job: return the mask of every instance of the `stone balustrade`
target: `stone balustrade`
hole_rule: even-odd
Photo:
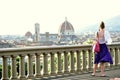
[[[88,73],[92,71],[93,62],[94,58],[94,54],[91,49],[91,45],[71,45],[67,46],[38,46],[34,47],[16,48],[10,48],[0,49],[0,56],[2,59],[2,71],[1,80],[24,80],[31,79],[48,77],[68,74],[77,74]],[[106,69],[110,70],[111,69],[120,68],[120,44],[109,44],[108,47],[110,51],[113,58],[114,64],[112,65],[106,64]],[[20,58],[19,59],[17,62],[16,58]],[[19,63],[18,65],[16,64]],[[9,66],[11,67],[8,67]]]

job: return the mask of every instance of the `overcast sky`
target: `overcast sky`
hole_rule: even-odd
[[[4,35],[11,34],[9,35],[18,34],[23,35],[28,31],[34,33],[34,25],[35,23],[39,23],[40,25],[40,33],[50,32],[51,33],[57,33],[60,25],[65,21],[65,17],[67,17],[67,20],[74,26],[75,32],[77,32],[82,28],[91,24],[95,24],[115,16],[120,15],[120,0],[0,0],[0,35]]]

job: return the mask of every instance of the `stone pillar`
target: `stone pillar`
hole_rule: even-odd
[[[34,56],[36,56],[35,61],[36,65],[35,63],[35,76],[36,78],[40,78],[41,76],[40,70],[41,72],[40,67],[40,54],[35,53],[37,54]]]
[[[33,77],[33,65],[32,60],[33,58],[32,57],[34,56],[29,54],[28,57],[28,73],[27,77],[28,79],[32,79]]]
[[[110,53],[113,60],[113,64],[110,64],[110,68],[112,69],[114,64],[114,52],[113,48],[110,48]]]
[[[2,80],[9,80],[8,75],[8,67],[7,60],[7,56],[3,56],[2,59],[3,59],[3,63],[2,66],[3,64],[2,69]]]
[[[83,72],[86,72],[87,68],[86,70],[86,63],[87,65],[86,60],[86,51],[84,50],[82,50],[83,56],[83,60],[82,58],[83,62],[83,65],[82,63],[83,67]]]
[[[118,63],[120,69],[120,49],[119,47],[119,51],[118,58],[119,56],[118,61],[119,65]]]
[[[43,74],[44,76],[48,76],[48,58],[47,60],[48,56],[47,58],[47,53],[45,53],[43,54],[44,58],[44,70]]]
[[[91,50],[88,50],[88,70],[91,71],[92,71],[93,64],[92,60],[93,62],[92,57],[92,56],[94,53],[93,54]]]
[[[81,70],[81,66],[80,63],[81,65],[80,58],[81,60],[80,55],[80,51],[77,51],[77,72],[79,73]]]
[[[10,56],[12,57],[12,68],[11,72],[12,72],[11,76],[11,80],[17,80],[17,76],[16,72],[17,74],[16,62],[16,56],[12,55],[14,56]]]
[[[68,53],[66,52],[64,52],[64,73],[67,73],[65,74],[69,73],[68,66]]]
[[[118,52],[119,54],[118,48],[115,48],[115,66],[117,69],[118,65]]]
[[[55,70],[54,57],[54,53],[51,52],[50,54],[51,56],[51,75],[55,75]]]
[[[111,64],[107,63],[105,65],[105,70],[110,70],[110,65]],[[110,50],[110,48],[108,47],[109,52]]]
[[[74,52],[72,51],[70,52],[71,58],[71,68],[70,72],[73,73],[75,72],[75,68],[74,65],[75,65],[74,62],[75,64],[74,59]]]
[[[20,55],[20,65],[19,69],[20,67],[19,73],[20,71],[19,75],[19,79],[22,80],[26,79],[25,74],[25,56],[24,55]]]
[[[57,52],[58,60],[58,74],[62,74],[62,65],[63,65],[61,61],[61,53],[59,52]]]

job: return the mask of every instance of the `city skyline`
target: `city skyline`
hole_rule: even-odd
[[[18,0],[20,1],[12,0],[1,0],[0,3],[0,8],[1,12],[0,17],[0,35],[4,35],[13,34],[23,35],[28,31],[32,32],[34,35],[35,29],[34,31],[35,23],[39,23],[40,25],[40,33],[50,32],[51,33],[58,33],[58,30],[61,24],[65,21],[65,17],[67,17],[67,20],[72,24],[74,28],[76,33],[81,29],[79,28],[83,28],[86,26],[97,23],[100,23],[100,21],[103,21],[112,17],[116,16],[120,14],[120,1],[118,0],[79,0],[49,0],[51,1],[45,0]]]

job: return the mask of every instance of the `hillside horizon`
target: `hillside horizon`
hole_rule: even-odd
[[[120,27],[119,29],[120,25],[120,15],[113,17],[104,21],[105,25],[105,29],[108,31],[120,31]],[[80,31],[81,33],[88,32],[96,32],[98,30],[99,26],[99,24],[92,24],[94,25],[87,26],[81,29]]]

